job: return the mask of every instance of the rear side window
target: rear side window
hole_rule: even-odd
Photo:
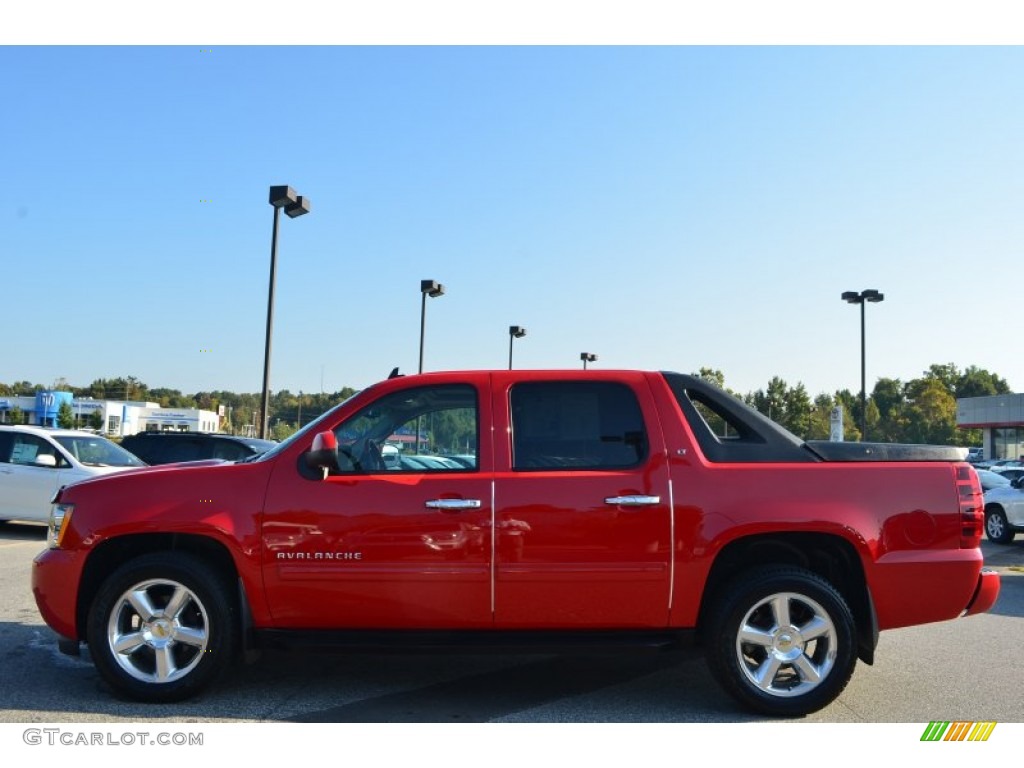
[[[188,437],[180,438],[157,434],[144,433],[134,438],[126,438],[122,443],[122,447],[137,456],[148,464],[160,464],[187,461],[192,461],[209,458],[209,451],[204,455],[202,448],[196,440]]]
[[[212,458],[230,461],[239,461],[252,453],[246,447],[233,441],[216,439],[212,441]]]
[[[641,464],[647,457],[648,441],[640,407],[633,390],[618,382],[528,382],[515,385],[509,394],[512,426],[513,470],[549,470],[554,469],[587,470],[627,468]]]

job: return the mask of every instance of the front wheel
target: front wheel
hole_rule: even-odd
[[[208,684],[232,663],[237,640],[237,614],[222,576],[189,554],[160,552],[142,556],[126,563],[107,579],[98,592],[90,612],[87,633],[91,655],[101,676],[116,691],[133,699],[149,702],[177,701],[192,696]]]
[[[990,541],[1000,544],[1008,544],[1012,542],[1015,535],[1014,531],[1010,527],[1007,518],[1003,509],[997,506],[993,506],[986,510],[985,515],[985,527],[987,536]]]
[[[721,593],[708,618],[707,649],[709,665],[713,674],[726,691],[743,704],[759,712],[777,716],[800,716],[819,710],[837,698],[850,680],[856,663],[855,642],[855,624],[850,610],[842,596],[824,579],[802,568],[778,566],[757,569],[741,574]]]

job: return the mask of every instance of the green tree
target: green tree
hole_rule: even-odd
[[[148,399],[148,386],[133,376],[108,379],[96,379],[81,392],[96,399],[127,400],[144,401]]]
[[[809,434],[811,426],[811,416],[813,405],[805,387],[801,382],[787,390],[784,396],[784,417],[783,426],[795,434],[805,438]]]
[[[913,381],[907,388],[914,392],[913,399],[907,409],[908,422],[905,438],[908,442],[953,445],[958,443],[956,423],[956,400],[940,378],[927,378]]]
[[[867,438],[873,442],[884,442],[880,429],[880,415],[878,407],[872,398],[868,398],[866,403],[865,414],[867,433]]]
[[[831,433],[831,413],[835,403],[832,396],[826,393],[815,396],[808,421],[808,427],[805,439],[814,440],[829,440]]]
[[[722,389],[725,389],[725,378],[723,373],[719,370],[705,367],[701,367],[698,373],[692,375],[710,383]]]
[[[962,398],[998,395],[1010,393],[1010,387],[1006,381],[995,374],[972,365],[967,368],[959,378],[955,388],[955,397]]]
[[[438,453],[475,453],[477,435],[475,410],[468,408],[459,409],[450,409],[433,412],[424,417],[424,427],[431,440],[430,451]]]
[[[63,400],[58,408],[57,419],[57,426],[63,429],[70,429],[74,427],[74,415],[70,401]]]
[[[18,406],[13,406],[8,412],[8,423],[14,425],[19,425],[24,423],[24,415],[22,411]]]
[[[871,396],[878,409],[880,417],[884,422],[898,414],[905,404],[904,386],[900,380],[891,378],[878,378]]]
[[[191,397],[183,395],[179,390],[164,388],[155,388],[148,391],[148,399],[158,403],[161,407],[170,408],[189,408],[193,407],[193,401]]]
[[[296,431],[294,425],[278,420],[273,425],[270,430],[270,437],[275,440],[282,441],[288,437]]]
[[[932,364],[927,371],[924,372],[922,379],[933,379],[939,381],[943,387],[950,394],[955,396],[957,385],[961,377],[961,373],[958,368],[953,362],[943,364]]]
[[[102,409],[97,408],[90,413],[88,420],[90,427],[98,431],[102,430],[104,419]]]

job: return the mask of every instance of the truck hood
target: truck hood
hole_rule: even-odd
[[[205,460],[131,468],[109,467],[97,468],[97,474],[69,484],[61,488],[59,493],[63,493],[67,488],[80,488],[101,484],[108,485],[113,482],[122,481],[128,479],[137,479],[144,482],[148,479],[155,480],[168,474],[192,468],[202,468],[227,465],[232,463],[219,459]]]

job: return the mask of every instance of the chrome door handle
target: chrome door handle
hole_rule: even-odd
[[[605,503],[609,505],[622,506],[648,506],[660,504],[660,496],[636,495],[625,495],[606,498]]]
[[[481,501],[476,499],[436,499],[425,501],[425,507],[433,509],[438,509],[446,511],[454,511],[470,509],[477,509],[481,508]]]

